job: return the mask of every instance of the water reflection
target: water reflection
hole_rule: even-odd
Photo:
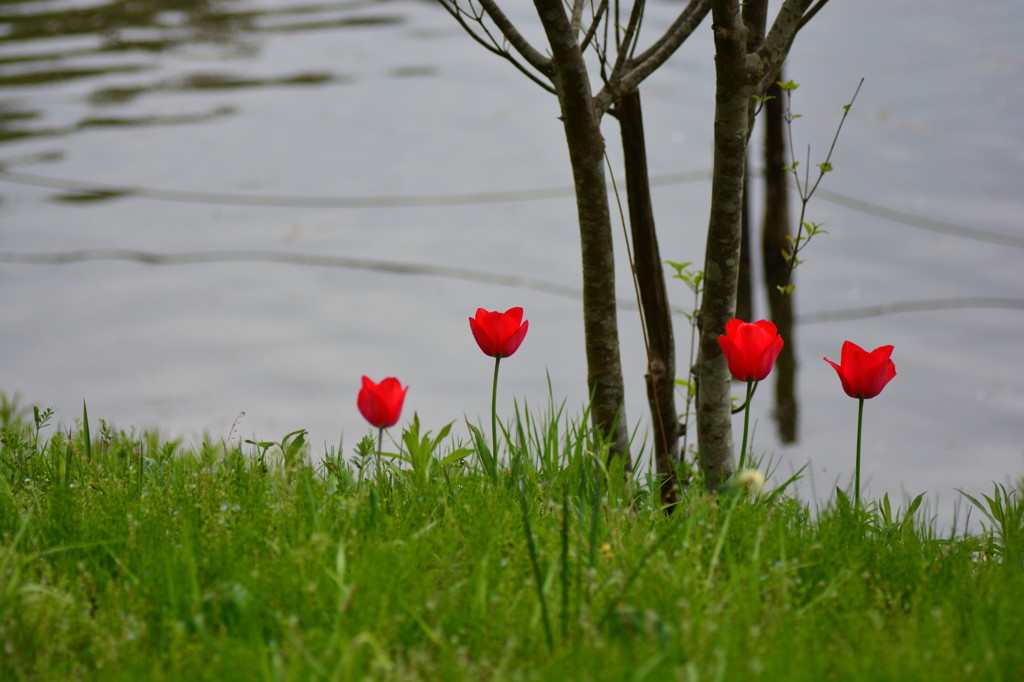
[[[242,77],[224,73],[206,73],[192,74],[176,79],[159,81],[146,85],[130,87],[112,87],[95,90],[89,97],[89,102],[95,105],[104,106],[124,104],[144,94],[159,92],[181,92],[211,90],[221,90],[294,85],[315,85],[344,82],[351,79],[326,72],[301,73],[291,76],[275,78],[271,77],[265,78]]]
[[[132,104],[141,96],[154,93],[234,90],[276,87],[306,87],[349,82],[352,76],[322,70],[276,75],[255,76],[222,69],[169,76],[164,73],[167,64],[153,55],[187,53],[202,48],[204,58],[221,60],[255,55],[262,34],[387,25],[404,22],[403,14],[379,11],[388,2],[366,0],[295,4],[267,7],[249,2],[225,0],[120,0],[91,4],[28,0],[0,3],[0,24],[6,29],[0,37],[0,144],[28,138],[61,136],[96,127],[176,125],[200,122],[233,114],[234,107],[218,105],[199,112],[179,115],[84,115],[75,124],[49,125],[36,95],[45,87],[102,80],[115,74],[136,77],[136,83],[112,85],[106,82],[85,95],[85,102],[92,107],[113,108]],[[430,69],[393,75],[430,75]]]

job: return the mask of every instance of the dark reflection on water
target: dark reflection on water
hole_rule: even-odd
[[[10,29],[3,39],[4,43],[45,39],[56,37],[95,36],[101,43],[95,49],[37,55],[18,56],[1,61],[36,61],[54,58],[72,57],[103,52],[136,51],[165,51],[187,42],[229,40],[252,25],[253,16],[230,10],[238,4],[221,0],[124,0],[78,8],[73,7],[55,8],[53,2],[30,0],[18,3],[3,3],[2,19]],[[134,37],[130,31],[147,28],[155,35]]]
[[[96,89],[89,97],[90,103],[100,106],[107,106],[127,103],[141,95],[149,93],[160,92],[238,89],[270,86],[309,85],[344,82],[350,78],[322,73],[302,73],[280,78],[262,78],[242,77],[224,73],[198,73],[171,80],[162,80],[146,85],[130,87],[115,87]]]
[[[29,131],[0,128],[0,142],[27,137],[41,137],[66,135],[77,131],[92,128],[128,127],[167,124],[178,124],[202,122],[228,115],[234,112],[234,108],[227,106],[217,107],[206,113],[158,116],[124,117],[88,117],[82,119],[74,125],[62,128],[39,128]],[[0,114],[0,122],[3,122],[2,114]],[[108,198],[116,195],[111,193]]]
[[[0,25],[7,29],[0,37],[0,143],[32,137],[62,136],[92,127],[141,126],[194,123],[232,114],[235,108],[220,105],[203,112],[176,116],[84,115],[75,125],[46,125],[43,109],[32,99],[35,89],[123,74],[139,79],[132,84],[97,87],[85,96],[84,104],[107,108],[128,105],[146,94],[339,84],[350,81],[353,77],[327,70],[268,76],[241,75],[223,69],[170,76],[161,73],[160,54],[181,52],[198,47],[215,50],[214,57],[243,57],[259,50],[259,37],[266,34],[398,24],[405,20],[401,14],[375,11],[388,2],[379,0],[302,3],[282,2],[276,7],[258,7],[248,2],[229,0],[120,0],[81,7],[44,0],[0,1]],[[397,75],[429,75],[427,71]]]

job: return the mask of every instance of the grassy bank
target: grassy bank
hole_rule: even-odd
[[[6,414],[0,442],[0,680],[872,680],[1024,680],[1024,542],[1021,491],[1001,491],[985,520],[990,533],[936,535],[925,519],[872,501],[861,511],[843,500],[815,513],[784,494],[756,496],[739,489],[713,497],[693,487],[671,516],[658,509],[650,485],[602,469],[586,429],[555,414],[542,415],[513,427],[513,465],[490,467],[472,443],[408,432],[401,451],[417,465],[377,470],[368,440],[354,453],[329,452],[314,465],[300,432],[277,443],[184,444],[83,422],[43,439],[37,433],[47,414]]]

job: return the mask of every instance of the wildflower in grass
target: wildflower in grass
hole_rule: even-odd
[[[518,350],[528,330],[529,322],[523,320],[523,307],[514,307],[503,313],[478,308],[475,317],[468,318],[472,334],[481,350],[487,355],[495,358],[492,386],[492,456],[497,457],[496,420],[496,400],[498,373],[501,358],[510,356]]]
[[[371,425],[378,428],[378,464],[382,446],[383,430],[398,422],[408,387],[403,387],[397,379],[393,377],[386,378],[379,383],[375,383],[367,377],[362,376],[362,385],[357,398],[357,405],[360,412]]]
[[[610,559],[614,557],[611,543],[606,542],[601,545],[600,549],[603,555],[606,559]]]
[[[757,382],[765,378],[771,371],[784,343],[774,324],[766,319],[751,323],[735,318],[726,323],[725,334],[718,337],[718,342],[725,356],[730,372],[735,379],[747,382],[746,399],[744,406],[744,427],[740,455],[739,468],[743,469],[745,462],[749,420],[750,402]]]
[[[765,482],[765,475],[756,469],[748,469],[740,470],[736,475],[735,480],[737,485],[744,487],[753,495],[758,495],[763,491]]]
[[[850,341],[844,341],[841,352],[841,362],[837,364],[825,357],[825,361],[832,365],[838,374],[844,391],[851,397],[858,399],[858,419],[856,445],[855,478],[855,501],[859,506],[860,494],[860,474],[863,408],[865,399],[875,398],[896,374],[895,366],[891,358],[894,347],[890,345],[879,347],[869,353]]]

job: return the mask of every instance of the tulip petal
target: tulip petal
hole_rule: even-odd
[[[502,357],[506,357],[510,356],[516,352],[523,341],[529,328],[529,322],[525,321],[510,337],[509,336],[501,347]]]
[[[481,311],[478,311],[478,318],[469,318],[470,327],[475,340],[482,351],[487,355],[493,356],[496,352],[495,344],[488,331],[479,321]]]
[[[726,323],[725,328],[725,335],[731,338],[735,336],[738,329],[746,323],[741,320],[737,318],[733,318]]]

